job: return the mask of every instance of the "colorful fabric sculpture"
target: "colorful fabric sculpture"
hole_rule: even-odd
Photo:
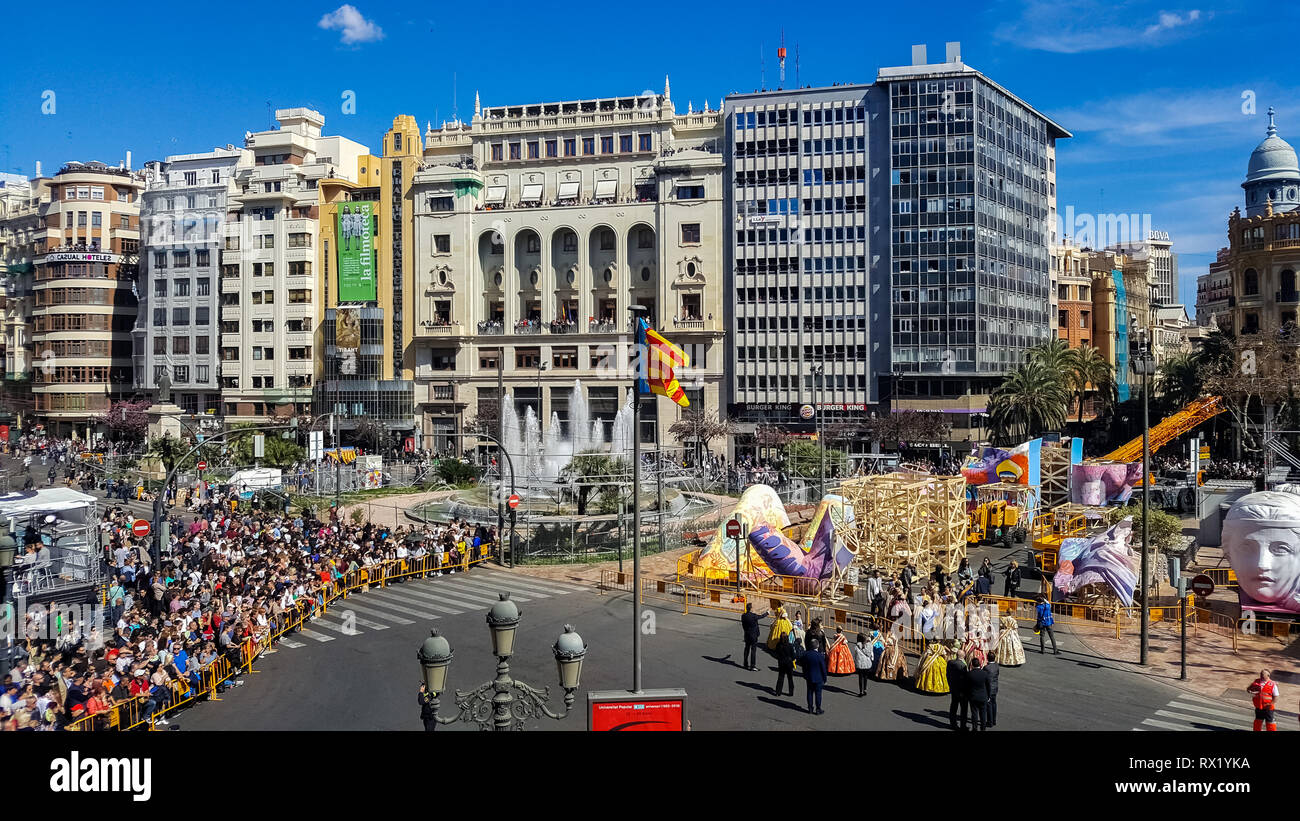
[[[1070,594],[1087,585],[1102,583],[1107,584],[1126,605],[1132,605],[1138,575],[1134,567],[1134,555],[1129,545],[1133,526],[1133,519],[1130,515],[1099,535],[1063,539],[1060,547],[1058,567],[1052,582],[1063,593]]]

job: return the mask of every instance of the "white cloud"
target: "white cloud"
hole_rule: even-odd
[[[1260,117],[1242,114],[1240,88],[1186,90],[1150,90],[1131,95],[1091,101],[1072,109],[1053,111],[1053,119],[1077,135],[1096,134],[1100,141],[1113,146],[1156,146],[1192,142],[1204,150],[1227,145],[1244,146],[1257,130],[1262,140],[1263,128]]]
[[[317,26],[326,30],[338,30],[342,32],[341,43],[349,44],[377,41],[384,37],[382,29],[372,21],[366,19],[357,8],[349,4],[344,4],[334,11],[324,15]]]
[[[1132,8],[1131,4],[1114,4],[1097,0],[1025,0],[1018,17],[1003,25],[995,32],[999,39],[1030,49],[1069,54],[1158,45],[1188,32],[1188,27],[1205,18],[1200,10],[1194,9],[1184,13],[1159,11],[1152,23],[1152,15]]]
[[[1161,12],[1158,17],[1158,23],[1148,26],[1145,31],[1145,35],[1150,36],[1185,25],[1187,25],[1200,19],[1201,12],[1197,10],[1192,10],[1185,15],[1181,16],[1177,13]]]

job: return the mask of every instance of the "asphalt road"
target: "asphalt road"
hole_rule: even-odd
[[[484,615],[493,590],[513,586],[516,595],[538,595],[540,582],[486,567],[469,574],[407,582],[388,591],[372,591],[353,598],[354,614],[383,630],[358,622],[355,636],[339,632],[350,605],[342,604],[326,619],[331,629],[311,628],[327,642],[294,635],[295,648],[284,647],[260,660],[243,686],[227,691],[219,702],[196,705],[174,719],[185,730],[421,729],[416,695],[421,675],[415,652],[434,624],[455,649],[448,686],[468,690],[496,675]],[[806,714],[802,681],[792,699],[772,694],[777,672],[771,658],[761,653],[758,673],[740,668],[740,628],[734,616],[690,613],[652,607],[654,631],[643,638],[643,687],[682,687],[688,691],[688,714],[694,730],[947,730],[948,697],[915,693],[894,683],[871,682],[866,698],[857,698],[854,678],[833,679],[825,695],[823,716]],[[1062,632],[1062,656],[1041,656],[1031,649],[1025,666],[1002,670],[998,729],[1049,730],[1131,730],[1169,703],[1179,691],[1078,652],[1079,646]],[[556,668],[550,648],[566,622],[574,625],[589,645],[574,714],[561,723],[542,718],[543,729],[585,730],[585,691],[631,687],[631,597],[576,589],[562,594],[553,586],[549,596],[521,603],[522,616],[511,673],[519,681],[552,688],[552,709],[560,709]],[[445,612],[452,596],[477,597],[479,609],[458,613]],[[437,600],[444,603],[436,621],[415,615]],[[443,696],[443,715],[449,715],[451,697]],[[455,731],[475,728],[453,725],[439,730]],[[392,623],[385,614],[403,619],[407,624]],[[1027,646],[1033,632],[1021,629]]]

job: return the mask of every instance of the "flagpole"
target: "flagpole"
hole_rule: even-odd
[[[636,332],[633,338],[633,344],[636,348],[635,365],[632,376],[632,394],[633,416],[632,445],[633,476],[632,489],[633,524],[633,600],[634,604],[633,635],[633,693],[642,693],[641,603],[640,589],[640,548],[641,528],[639,498],[640,474],[639,460],[640,391],[640,374],[649,366],[644,358],[647,354],[646,348],[639,346],[640,328],[639,323],[647,308],[638,304],[629,306]]]

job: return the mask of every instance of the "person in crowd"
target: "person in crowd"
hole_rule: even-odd
[[[998,693],[1000,668],[997,651],[995,650],[989,655],[988,662],[984,667],[989,679],[988,699],[986,719],[988,728],[996,727],[997,722],[997,697]]]
[[[824,713],[822,706],[822,692],[827,679],[828,671],[828,662],[820,642],[814,638],[809,638],[807,648],[799,655],[798,660],[806,685],[807,708],[809,713],[819,715]]]
[[[1019,587],[1022,580],[1022,574],[1018,564],[1015,560],[1012,560],[1004,574],[1005,578],[1004,591],[1004,596],[1013,599],[1018,597]]]
[[[986,731],[988,724],[988,711],[991,698],[991,677],[988,671],[983,667],[978,659],[973,659],[969,672],[965,675],[965,699],[970,704],[971,722],[971,730]]]
[[[753,612],[753,605],[747,602],[745,610],[741,617],[742,628],[744,644],[742,666],[747,670],[757,670],[757,647],[760,635],[760,621],[771,613],[765,610],[764,614],[760,615]]]
[[[947,674],[947,662],[949,651],[943,644],[936,642],[928,643],[918,663],[917,675],[915,679],[916,689],[920,692],[936,694],[945,694],[949,692],[950,685]]]
[[[867,641],[867,637],[862,633],[858,633],[855,642],[852,647],[852,653],[853,661],[858,680],[859,697],[866,696],[868,678],[874,667],[875,659],[872,647]]]
[[[853,654],[850,649],[848,640],[841,627],[836,626],[827,656],[829,674],[837,676],[845,676],[855,673],[857,669]]]
[[[1277,684],[1271,678],[1271,671],[1267,669],[1262,669],[1258,678],[1247,687],[1247,693],[1251,695],[1255,713],[1253,728],[1255,732],[1277,730],[1275,713],[1276,705],[1280,697],[1280,691]]]
[[[953,653],[947,661],[946,672],[950,695],[949,721],[952,729],[963,731],[967,730],[968,712],[968,690],[967,683],[968,667],[959,654]]]
[[[778,678],[773,692],[778,696],[784,695],[784,686],[788,681],[789,687],[789,696],[793,696],[795,691],[794,678],[795,671],[794,666],[798,654],[795,636],[792,630],[788,630],[777,639],[774,650],[778,667]]]

